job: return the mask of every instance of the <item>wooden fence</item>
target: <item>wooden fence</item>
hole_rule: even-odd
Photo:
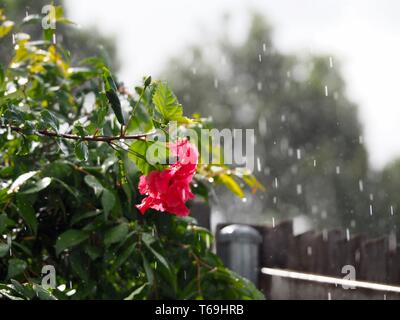
[[[350,236],[341,230],[327,230],[322,232],[310,231],[297,235],[293,235],[293,221],[284,221],[274,227],[262,225],[250,225],[258,230],[262,237],[262,243],[259,250],[259,262],[260,270],[264,267],[288,270],[340,278],[344,278],[349,270],[343,271],[343,267],[347,265],[354,267],[355,273],[355,280],[400,286],[400,254],[395,237],[382,237],[370,240],[366,235],[358,235]],[[394,298],[399,299],[400,295],[396,293],[377,291],[357,288],[356,290],[346,289],[333,285],[317,284],[267,275],[260,273],[258,286],[268,298],[313,299],[325,299],[330,298],[349,299],[368,298],[379,299]],[[220,256],[224,247],[219,243],[218,238],[219,231],[228,224],[219,224],[217,228],[216,236],[217,240],[217,252]]]

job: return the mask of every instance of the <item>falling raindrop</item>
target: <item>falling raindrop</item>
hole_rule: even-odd
[[[54,33],[52,37],[52,43],[55,44],[56,44],[56,39],[57,41],[56,36],[56,34]]]
[[[374,196],[371,192],[369,195],[370,202],[371,201],[375,200],[374,199]]]
[[[314,205],[311,206],[311,211],[314,216],[316,214],[318,210],[318,206]]]
[[[276,206],[277,202],[277,198],[275,195],[273,198],[273,202]]]
[[[373,214],[373,209],[372,204],[370,204],[369,209],[370,216],[374,215]]]
[[[364,140],[363,141],[363,136],[360,135],[359,138],[359,144],[363,144]]]
[[[307,255],[310,256],[312,255],[312,248],[313,247],[309,246],[307,248]]]
[[[301,150],[299,149],[297,149],[297,159],[299,159],[300,161],[301,157]]]
[[[257,85],[257,90],[260,91],[262,90],[262,82],[258,82]]]
[[[260,157],[257,157],[257,171],[260,172],[261,172],[261,162]]]
[[[329,62],[330,68],[333,68],[333,58],[331,57],[329,57]]]
[[[16,42],[15,39],[15,35],[13,32],[12,37],[12,43],[14,46]]]
[[[390,207],[390,213],[393,217],[394,213],[394,209],[392,204]]]
[[[329,87],[325,86],[325,96],[328,96],[328,88]]]
[[[360,250],[356,250],[355,253],[355,261],[358,262],[359,262],[361,257],[361,253]]]
[[[275,219],[276,218],[272,217],[272,227],[275,228]]]
[[[316,167],[317,162],[316,161],[314,158],[313,162],[313,166]]]
[[[296,191],[298,195],[302,194],[302,185],[301,184],[297,184],[296,189]]]
[[[186,280],[187,276],[186,271],[185,269],[183,273],[184,273],[184,280]]]
[[[350,232],[349,228],[346,228],[346,240],[349,241],[350,239]]]
[[[263,43],[263,52],[266,52],[266,43]]]
[[[262,57],[260,53],[258,56],[259,62],[262,62]]]
[[[363,182],[362,180],[359,180],[359,188],[360,192],[363,192],[364,189]]]
[[[70,279],[69,284],[69,288],[72,289],[72,281]]]
[[[336,174],[340,174],[340,166],[336,166]]]
[[[12,240],[10,235],[8,233],[7,238],[7,244],[9,248],[9,255],[12,256]]]
[[[261,137],[265,137],[267,133],[267,123],[265,117],[261,116],[258,121],[258,125]]]
[[[218,79],[214,79],[214,87],[217,88],[218,88],[219,84]]]
[[[323,229],[322,233],[322,237],[323,241],[326,241],[324,242],[328,241],[328,233],[327,229]]]
[[[328,300],[332,300],[331,293],[332,292],[328,292]]]
[[[277,190],[278,187],[278,179],[276,176],[274,180],[274,185]]]

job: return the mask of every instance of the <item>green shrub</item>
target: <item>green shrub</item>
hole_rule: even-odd
[[[15,52],[9,66],[0,66],[0,291],[4,298],[82,299],[258,299],[263,297],[253,284],[224,267],[219,258],[210,251],[212,236],[209,231],[196,225],[195,219],[152,210],[141,215],[135,206],[142,198],[138,191],[139,176],[155,170],[165,169],[167,165],[148,162],[145,157],[147,148],[153,143],[164,143],[153,139],[155,129],[167,133],[172,120],[180,125],[179,134],[183,136],[188,128],[198,130],[209,125],[201,118],[190,119],[183,116],[182,107],[166,84],[147,77],[132,93],[114,78],[102,59],[94,57],[82,61],[75,67],[71,66],[68,51],[51,42],[53,30],[45,30],[43,40],[35,41],[23,32],[26,21],[32,23],[35,19],[26,19],[20,25],[7,22],[4,12],[0,10],[0,36],[15,32]],[[237,181],[239,176],[253,188],[260,187],[257,181],[245,171],[228,168],[222,164],[216,165],[199,165],[191,187],[197,196],[206,202],[211,181],[223,183],[241,197],[242,192]],[[42,272],[44,265],[55,266],[57,288],[42,288]],[[58,22],[66,20],[58,16]]]

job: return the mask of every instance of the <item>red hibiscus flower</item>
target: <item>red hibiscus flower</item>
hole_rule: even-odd
[[[141,204],[135,206],[144,214],[147,209],[151,208],[159,211],[166,212],[180,216],[188,216],[189,210],[184,203],[195,197],[190,188],[190,183],[196,171],[198,160],[198,152],[196,146],[192,144],[186,139],[181,139],[174,143],[169,143],[169,147],[171,155],[175,156],[177,160],[175,163],[162,171],[152,171],[146,176],[141,176],[139,183],[139,192],[147,197],[142,200]]]

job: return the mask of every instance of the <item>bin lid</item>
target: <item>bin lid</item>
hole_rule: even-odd
[[[252,227],[247,225],[235,224],[230,225],[226,226],[220,230],[218,238],[220,242],[238,242],[243,241],[252,242],[257,244],[262,242],[262,238],[260,234],[256,229]]]

